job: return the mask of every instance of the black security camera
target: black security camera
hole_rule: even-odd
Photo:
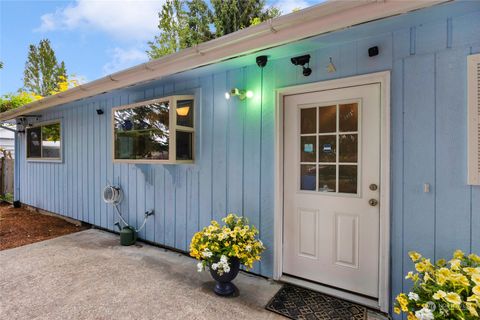
[[[302,66],[303,70],[303,75],[306,77],[310,76],[312,72],[312,70],[309,66],[310,56],[308,53],[307,55],[299,56],[291,58],[291,60],[292,64]]]
[[[265,67],[268,61],[268,57],[265,55],[260,56],[256,57],[256,61],[257,65],[261,68]]]
[[[378,55],[379,54],[379,50],[378,46],[373,46],[375,47],[371,47],[368,49],[368,53],[369,57],[373,57]]]
[[[309,64],[310,58],[311,57],[308,53],[307,55],[299,56],[291,58],[291,60],[292,64],[297,65],[304,66],[305,64]]]
[[[312,69],[308,67],[303,67],[303,75],[306,77],[310,76],[312,72]]]

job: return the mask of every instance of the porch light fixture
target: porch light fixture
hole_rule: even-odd
[[[225,98],[228,100],[232,97],[236,96],[242,101],[246,99],[247,98],[252,98],[253,96],[253,91],[249,90],[243,90],[236,88],[234,88],[229,91],[225,92]]]

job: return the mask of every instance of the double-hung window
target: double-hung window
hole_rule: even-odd
[[[55,122],[43,123],[26,128],[27,160],[46,160],[61,161],[62,148],[61,123],[57,121]]]
[[[174,163],[191,163],[194,159],[194,96],[170,96],[162,98],[114,108],[112,109],[113,129],[113,158],[115,162]]]

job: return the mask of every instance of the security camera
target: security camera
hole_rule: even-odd
[[[265,55],[260,56],[256,57],[256,62],[259,67],[262,68],[266,66],[268,61],[268,57]]]
[[[312,72],[312,69],[308,67],[303,67],[303,75],[306,77],[310,76]]]
[[[311,57],[308,53],[307,55],[299,56],[291,58],[291,60],[292,64],[297,65],[304,66],[305,64],[309,64],[309,62]]]
[[[291,58],[292,65],[293,64],[298,66],[302,66],[303,70],[303,75],[306,77],[310,76],[312,72],[312,70],[309,66],[310,56],[308,53],[307,55],[299,56]]]

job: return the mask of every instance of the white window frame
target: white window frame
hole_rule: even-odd
[[[194,95],[171,95],[173,96],[168,96],[117,107],[112,108],[111,115],[111,120],[112,158],[114,163],[161,164],[189,164],[194,163],[195,157],[195,132],[197,108],[196,105],[196,100]],[[136,108],[150,104],[161,102],[164,102],[169,101],[169,152],[168,159],[115,159],[115,112],[119,110]],[[188,132],[192,133],[192,160],[176,160],[176,135],[177,131]],[[193,127],[189,127],[177,125],[177,102],[182,100],[193,100]]]
[[[55,162],[59,163],[63,162],[63,146],[64,142],[63,135],[63,127],[61,119],[56,119],[58,120],[53,120],[49,121],[39,122],[27,127],[25,130],[25,157],[28,162]],[[35,128],[46,126],[53,124],[60,124],[60,157],[56,158],[34,157],[28,157],[28,131]],[[41,151],[43,154],[43,148],[41,145]]]

